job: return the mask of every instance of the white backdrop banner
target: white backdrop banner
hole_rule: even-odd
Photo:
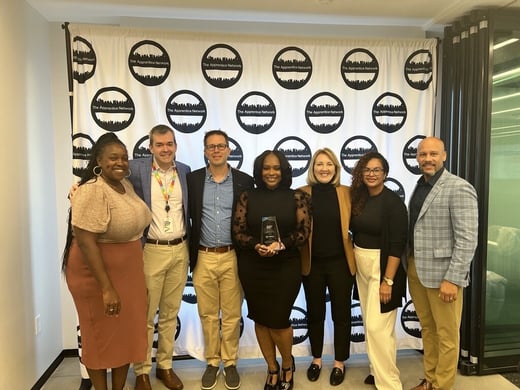
[[[155,124],[164,123],[175,129],[178,146],[177,159],[196,169],[204,166],[203,137],[207,130],[221,129],[229,133],[231,152],[229,162],[233,166],[251,174],[254,158],[266,149],[278,149],[287,156],[293,168],[293,187],[304,185],[312,154],[317,148],[330,147],[336,153],[342,165],[342,184],[350,185],[350,173],[357,159],[366,152],[376,150],[386,156],[390,164],[389,178],[385,184],[406,202],[420,173],[415,158],[417,145],[424,136],[433,134],[437,59],[437,43],[436,39],[393,40],[323,39],[263,36],[182,33],[160,30],[148,30],[88,25],[69,25],[71,54],[72,104],[73,174],[79,177],[85,168],[92,144],[103,132],[115,132],[127,146],[132,159],[149,155],[147,133]],[[203,341],[190,274],[180,311],[174,354],[187,354],[203,360]],[[420,328],[413,305],[409,299],[399,312],[396,328],[399,348],[421,349]],[[305,301],[302,289],[295,303],[292,315],[295,355],[309,355]],[[259,357],[253,323],[248,319],[244,303],[240,357]],[[358,301],[353,301],[352,324],[352,353],[365,352],[363,325]],[[332,353],[332,327],[330,315],[327,313],[325,354]]]

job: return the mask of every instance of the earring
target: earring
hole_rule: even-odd
[[[98,177],[101,176],[102,172],[102,168],[99,166],[95,166],[92,170],[94,174],[94,175]]]
[[[130,177],[132,173],[131,169],[128,169],[127,174],[125,177],[127,178]]]

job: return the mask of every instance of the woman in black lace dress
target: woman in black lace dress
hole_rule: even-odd
[[[256,189],[242,193],[237,205],[233,227],[233,234],[236,242],[240,249],[238,257],[239,278],[243,287],[248,308],[248,317],[255,322],[255,332],[260,348],[268,366],[268,375],[264,389],[275,389],[279,387],[284,390],[293,389],[294,360],[292,354],[293,331],[289,320],[292,307],[300,289],[301,281],[301,262],[298,248],[307,240],[310,230],[310,197],[301,190],[291,190],[292,179],[291,168],[286,158],[281,152],[267,150],[255,159],[253,176],[255,180]],[[262,217],[276,217],[279,239],[271,243],[262,243]],[[276,358],[276,347],[282,358],[282,373]]]

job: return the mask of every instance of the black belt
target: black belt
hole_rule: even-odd
[[[229,252],[230,251],[234,249],[233,245],[229,245],[217,247],[206,247],[202,245],[199,245],[199,250],[206,252],[223,253]]]
[[[162,240],[150,239],[146,239],[146,243],[148,243],[158,245],[163,245],[174,246],[179,244],[183,242],[187,239],[187,235],[182,236],[184,237],[174,239],[172,240]]]

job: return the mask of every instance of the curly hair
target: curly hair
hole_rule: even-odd
[[[372,151],[363,155],[356,164],[352,172],[352,181],[350,189],[351,195],[351,211],[353,215],[360,215],[369,196],[368,189],[363,180],[363,172],[370,160],[377,159],[381,162],[385,174],[388,174],[389,170],[389,165],[384,156],[377,152]]]
[[[257,188],[266,188],[266,184],[264,182],[262,178],[263,165],[265,157],[271,154],[276,156],[280,162],[281,172],[281,181],[279,185],[279,189],[289,189],[292,184],[292,168],[288,161],[286,157],[282,152],[275,150],[266,150],[255,158],[253,169],[253,176],[255,184]]]

